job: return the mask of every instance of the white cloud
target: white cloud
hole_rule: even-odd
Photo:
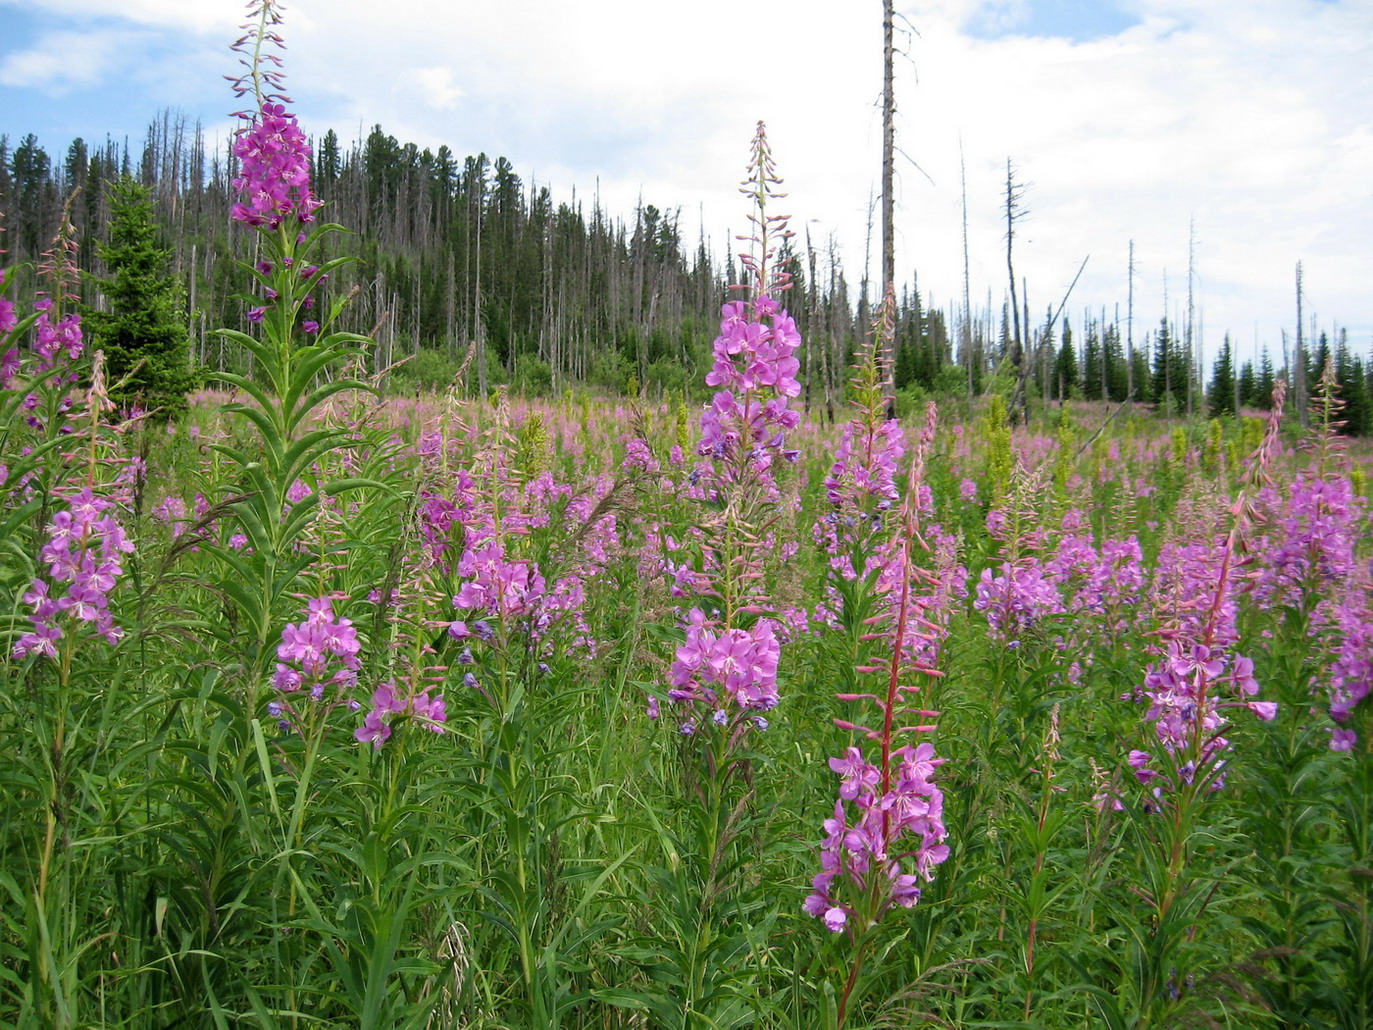
[[[410,87],[407,92],[416,94],[420,102],[436,110],[453,110],[464,95],[463,91],[454,84],[453,69],[442,66],[410,69],[400,79]]]
[[[199,33],[227,33],[244,21],[244,4],[239,0],[43,0],[43,13],[49,16],[59,15],[68,20],[98,18],[135,23],[136,25],[188,30]],[[8,6],[31,9],[33,0],[0,0],[0,7]]]
[[[32,47],[0,56],[0,85],[22,89],[35,89],[61,96],[81,87],[88,87],[107,80],[116,73],[120,51],[129,41],[132,34],[122,30],[106,31],[67,31],[44,34]]]
[[[1243,337],[1257,321],[1270,343],[1291,319],[1291,268],[1300,258],[1321,315],[1351,325],[1362,348],[1373,332],[1366,287],[1373,273],[1373,128],[1366,112],[1373,89],[1373,6],[1365,0],[1119,0],[1135,26],[1085,43],[1011,35],[972,39],[964,27],[1001,18],[1005,30],[1024,24],[1037,0],[897,0],[917,36],[901,30],[898,69],[898,174],[898,257],[904,281],[918,268],[922,290],[942,304],[961,297],[960,141],[966,158],[974,303],[1000,304],[1005,279],[1001,201],[1007,156],[1029,186],[1016,259],[1037,310],[1057,302],[1083,257],[1092,255],[1069,310],[1124,304],[1127,246],[1135,240],[1137,326],[1158,323],[1166,273],[1173,301],[1185,290],[1189,221],[1196,221],[1198,283],[1209,335],[1231,328]],[[700,213],[717,253],[744,223],[745,204],[735,191],[756,119],[765,118],[798,230],[808,225],[821,248],[833,233],[852,283],[861,275],[870,201],[879,178],[880,4],[801,0],[762,15],[731,0],[698,0],[690,6],[629,0],[507,0],[503,3],[434,3],[430,0],[292,0],[285,15],[288,82],[308,132],[334,127],[345,137],[378,123],[400,140],[509,157],[521,174],[551,185],[558,199],[599,193],[607,209],[627,216],[639,197],[662,208],[681,207],[687,236]],[[48,11],[197,34],[175,75],[202,78],[212,92],[233,61],[224,51],[244,13],[237,0],[47,0]],[[38,47],[0,62],[3,83],[43,80],[74,91],[84,75],[111,84],[121,71],[92,43],[90,71],[44,58]],[[162,77],[147,106],[180,102]]]
[[[1373,273],[1373,206],[1367,203],[1370,170],[1365,96],[1373,85],[1373,9],[1357,4],[1231,5],[1142,2],[1142,24],[1116,37],[1085,44],[1022,39],[970,42],[946,27],[927,33],[916,51],[921,74],[916,113],[908,110],[907,133],[918,126],[923,162],[939,184],[933,191],[908,178],[907,214],[925,223],[928,233],[910,239],[924,281],[945,298],[959,292],[957,149],[960,132],[968,152],[970,214],[974,259],[999,304],[1004,276],[1004,231],[999,206],[1006,156],[1012,157],[1030,187],[1017,262],[1040,306],[1057,297],[1084,254],[1093,255],[1073,302],[1090,306],[1124,301],[1127,241],[1136,242],[1136,305],[1154,324],[1162,314],[1165,271],[1173,302],[1185,292],[1189,219],[1196,218],[1198,283],[1206,305],[1208,334],[1246,330],[1258,320],[1270,341],[1290,319],[1292,267],[1298,259],[1322,255],[1322,273],[1308,272],[1307,282],[1352,283]],[[1333,290],[1324,315],[1358,327],[1365,347],[1373,321],[1365,293]],[[1362,180],[1364,204],[1348,203],[1349,187]]]

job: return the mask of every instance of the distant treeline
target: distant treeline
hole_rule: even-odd
[[[608,391],[701,391],[719,306],[737,275],[734,255],[715,252],[707,239],[682,240],[679,213],[642,202],[630,214],[606,212],[598,196],[554,200],[550,186],[524,181],[508,160],[404,145],[377,125],[365,139],[344,144],[332,129],[314,141],[316,193],[328,203],[320,215],[358,233],[341,244],[359,257],[328,284],[326,299],[354,293],[341,327],[374,337],[379,368],[405,360],[394,378],[417,386],[445,384],[470,355],[468,384],[483,391],[502,381],[534,393],[584,382]],[[49,154],[32,133],[16,142],[0,135],[0,220],[6,265],[33,261],[50,245],[68,203],[82,270],[104,275],[94,244],[108,230],[108,184],[126,175],[150,188],[184,296],[191,360],[215,367],[241,367],[246,359],[212,332],[217,327],[246,328],[246,313],[258,303],[242,263],[254,261],[255,236],[230,220],[234,157],[208,147],[200,126],[166,111],[151,124],[140,148],[109,139],[99,146],[75,139],[60,159]],[[979,394],[990,385],[1019,379],[1025,396],[1050,402],[1072,397],[1153,403],[1175,413],[1201,415],[1265,406],[1275,379],[1287,373],[1288,357],[1235,364],[1228,339],[1209,368],[1201,367],[1191,328],[1163,320],[1140,336],[1104,311],[1082,316],[1076,329],[1050,313],[1017,344],[1011,324],[1031,326],[1028,308],[1013,320],[1008,303],[929,305],[913,281],[898,291],[893,374],[898,393],[908,402],[925,395]],[[852,350],[873,319],[869,298],[878,291],[865,268],[855,289],[832,244],[796,237],[783,255],[795,282],[786,303],[803,333],[802,376],[807,404],[833,411],[840,404]],[[1373,430],[1372,369],[1339,332],[1291,349],[1305,367],[1299,407],[1316,391],[1328,355],[1344,401],[1349,432]],[[100,306],[94,285],[84,284],[85,302]]]

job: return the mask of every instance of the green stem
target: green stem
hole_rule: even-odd
[[[865,930],[854,951],[848,975],[838,1003],[836,1030],[843,1030],[846,1021],[851,1000],[867,955],[867,952],[874,935],[870,930]]]

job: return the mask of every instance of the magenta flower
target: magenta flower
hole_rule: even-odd
[[[354,731],[354,738],[361,743],[371,743],[376,750],[392,736],[392,719],[409,718],[416,720],[432,732],[442,734],[446,729],[446,705],[442,695],[430,696],[429,691],[420,691],[408,697],[401,697],[392,681],[383,681],[373,692],[370,708],[364,719],[363,725]]]
[[[461,576],[468,577],[452,600],[455,608],[481,611],[499,618],[520,616],[533,611],[544,596],[547,586],[535,563],[523,561],[506,561],[503,543],[493,537],[485,543],[465,550],[456,567],[456,572]]]
[[[825,481],[827,497],[832,504],[851,510],[862,510],[864,501],[870,496],[888,503],[898,500],[899,492],[896,483],[897,468],[906,449],[901,424],[897,419],[884,419],[874,427],[859,417],[845,424],[835,460]]]
[[[290,216],[304,223],[309,223],[322,203],[314,199],[310,187],[310,148],[294,117],[280,104],[264,102],[247,127],[239,131],[231,148],[242,164],[240,173],[233,181],[233,186],[244,198],[232,206],[231,217],[252,226],[274,229]]]
[[[1328,684],[1328,708],[1330,716],[1338,725],[1332,731],[1331,750],[1352,751],[1358,733],[1348,724],[1359,706],[1369,704],[1368,698],[1373,692],[1373,610],[1357,590],[1334,610],[1332,629],[1334,633],[1332,660],[1329,665]]]
[[[1035,559],[1028,558],[1016,563],[1003,565],[1000,575],[994,577],[991,569],[984,569],[977,585],[974,608],[985,612],[993,635],[1001,639],[1018,640],[1046,618],[1063,612],[1064,608],[1056,586],[1045,575]]]
[[[367,713],[363,726],[354,731],[355,740],[361,743],[372,743],[377,749],[390,738],[392,732],[389,725],[385,720],[381,709],[373,708]]]
[[[68,509],[55,512],[48,526],[48,538],[39,555],[48,568],[52,584],[69,584],[62,597],[54,597],[49,581],[36,579],[22,600],[34,610],[29,618],[35,629],[16,640],[13,652],[18,659],[30,656],[56,657],[55,642],[64,636],[59,619],[68,614],[80,623],[90,623],[109,644],[116,644],[123,635],[108,608],[108,597],[122,572],[122,556],[135,548],[111,513],[113,502],[97,496],[88,487],[70,499]]]
[[[832,771],[841,776],[840,798],[847,801],[853,801],[862,793],[871,793],[880,779],[880,770],[865,761],[857,747],[848,747],[844,758],[829,758],[828,763]]]
[[[701,700],[713,705],[721,689],[734,699],[740,709],[766,711],[776,706],[778,699],[776,678],[781,646],[770,619],[761,619],[750,629],[713,629],[708,626],[704,613],[698,608],[690,613],[685,642],[678,649],[670,673],[669,699],[680,704]]]
[[[304,689],[318,700],[327,686],[346,688],[355,683],[360,663],[358,656],[361,646],[350,619],[334,619],[331,602],[325,597],[309,601],[307,618],[301,622],[285,626],[277,649],[278,661],[273,679],[274,686],[280,691],[290,694]]]
[[[39,359],[40,370],[54,369],[60,357],[64,356],[70,361],[74,361],[81,356],[84,346],[80,315],[70,314],[63,317],[55,324],[51,323],[48,310],[42,310],[35,323],[33,348]],[[40,300],[34,307],[50,308],[52,303]]]
[[[18,348],[8,348],[0,358],[0,389],[12,389],[21,365],[20,353]]]
[[[787,398],[799,396],[799,362],[793,355],[801,340],[792,319],[765,293],[752,302],[736,301],[725,304],[721,311],[720,334],[714,342],[715,364],[705,379],[708,385],[725,387],[702,414],[698,454],[717,459],[743,460],[766,480],[774,454],[793,460],[796,452],[785,449],[785,433],[799,424],[799,413],[787,409]]]
[[[828,764],[842,779],[833,817],[824,821],[825,838],[821,846],[821,872],[812,879],[812,891],[803,904],[804,911],[821,919],[832,933],[846,929],[849,915],[861,910],[845,903],[844,897],[863,898],[877,876],[883,893],[873,919],[891,907],[912,908],[920,898],[919,882],[932,880],[934,867],[948,859],[947,830],[942,820],[943,794],[931,779],[941,760],[935,757],[933,745],[925,741],[916,747],[905,746],[890,754],[897,767],[889,789],[881,791],[881,771],[864,761],[857,747],[850,747],[843,759],[831,758]],[[849,802],[856,811],[857,821],[849,826],[844,803]]]
[[[0,334],[9,333],[17,324],[18,320],[13,302],[0,295]],[[0,288],[4,285],[6,277],[6,270],[0,269]]]
[[[1199,771],[1211,778],[1210,789],[1223,787],[1224,754],[1230,747],[1230,741],[1221,733],[1227,723],[1222,709],[1244,707],[1264,722],[1277,717],[1277,702],[1247,700],[1260,689],[1253,675],[1253,662],[1244,656],[1235,656],[1232,672],[1225,674],[1231,659],[1221,648],[1175,639],[1169,642],[1167,653],[1147,671],[1141,693],[1150,703],[1145,718],[1155,723],[1155,735],[1170,759],[1163,769],[1153,768],[1154,757],[1145,751],[1131,751],[1129,762],[1141,784],[1163,781],[1153,789],[1156,797],[1162,797],[1163,788],[1193,781]],[[1221,688],[1228,682],[1238,697],[1231,701],[1221,695]]]

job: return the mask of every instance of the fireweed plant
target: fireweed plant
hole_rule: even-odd
[[[767,729],[766,713],[779,703],[777,680],[780,642],[774,619],[768,617],[763,568],[765,537],[775,519],[779,497],[775,475],[775,463],[796,458],[786,445],[786,434],[799,424],[799,414],[788,407],[788,399],[799,395],[797,348],[801,340],[793,321],[774,296],[789,287],[789,275],[777,267],[776,248],[786,234],[786,217],[767,212],[768,203],[782,197],[763,126],[759,122],[746,181],[740,190],[753,201],[754,250],[740,256],[749,278],[746,300],[731,301],[722,308],[719,334],[713,343],[714,365],[705,382],[720,389],[701,416],[697,465],[689,479],[690,495],[705,513],[699,524],[700,566],[677,569],[678,593],[701,598],[684,617],[684,642],[677,647],[670,674],[669,722],[681,736],[701,741],[704,782],[723,786],[734,774],[733,754],[749,733]]]
[[[1127,761],[1145,794],[1131,798],[1130,817],[1142,840],[1147,880],[1140,893],[1150,908],[1149,934],[1135,937],[1132,992],[1137,1026],[1165,1025],[1193,1005],[1192,988],[1204,973],[1190,947],[1197,925],[1220,886],[1199,859],[1200,843],[1212,830],[1207,814],[1211,797],[1225,788],[1233,747],[1226,735],[1230,712],[1241,709],[1267,722],[1277,717],[1277,703],[1259,700],[1253,660],[1237,652],[1239,637],[1236,617],[1240,593],[1247,584],[1238,577],[1247,556],[1256,518],[1255,495],[1266,478],[1279,433],[1285,386],[1279,381],[1264,438],[1250,460],[1246,476],[1228,512],[1228,528],[1212,542],[1165,547],[1154,587],[1164,624],[1157,633],[1163,654],[1148,670],[1136,694],[1149,704],[1145,716],[1156,742],[1149,750],[1133,748]],[[1121,1018],[1102,998],[1104,1018]],[[1124,807],[1120,799],[1102,801]]]
[[[1241,620],[1247,637],[1270,639],[1270,671],[1264,680],[1278,692],[1279,717],[1260,741],[1265,772],[1245,819],[1246,831],[1273,843],[1260,854],[1259,889],[1265,900],[1265,916],[1254,921],[1256,932],[1275,958],[1275,977],[1260,985],[1265,1004],[1285,1020],[1297,1020],[1312,1009],[1330,1006],[1330,1024],[1352,1028],[1373,1017],[1373,883],[1364,872],[1373,861],[1369,811],[1373,804],[1367,746],[1361,743],[1369,721],[1369,605],[1373,590],[1365,546],[1368,537],[1367,502],[1358,492],[1360,472],[1344,453],[1334,379],[1329,364],[1314,396],[1311,434],[1299,445],[1307,460],[1285,483],[1273,476],[1256,496],[1260,525],[1253,552],[1259,556],[1252,591],[1256,604]],[[1363,985],[1343,993],[1332,988],[1332,981]]]
[[[22,989],[22,1007],[38,1025],[70,1026],[80,1017],[83,967],[73,958],[90,946],[74,903],[91,862],[77,844],[103,808],[99,785],[80,771],[108,761],[109,736],[120,724],[105,686],[119,678],[119,647],[127,636],[118,599],[134,544],[127,528],[132,467],[121,446],[123,424],[112,421],[101,355],[87,352],[79,316],[70,310],[77,298],[76,242],[67,199],[56,236],[37,266],[39,294],[23,318],[7,295],[14,270],[0,270],[0,555],[0,592],[7,601],[0,629],[6,682],[0,693],[0,725],[11,742],[12,773],[0,779],[0,790],[11,799],[5,822],[18,819],[5,861],[8,902],[33,931],[23,952],[0,957],[6,968],[27,969],[32,977]]]
[[[767,204],[783,196],[775,191],[778,180],[762,123],[758,123],[747,178],[740,190],[753,201],[754,250],[740,256],[749,278],[748,299],[728,302],[721,311],[720,334],[713,343],[714,365],[705,382],[720,389],[702,414],[697,452],[701,459],[692,477],[692,495],[710,514],[700,523],[701,567],[678,577],[706,599],[687,613],[684,644],[677,649],[668,696],[680,734],[713,741],[707,760],[708,775],[728,777],[729,753],[747,732],[766,728],[766,714],[779,702],[776,679],[780,647],[774,620],[763,615],[769,600],[763,588],[764,538],[775,520],[778,501],[775,464],[797,457],[786,446],[786,434],[799,424],[800,415],[787,406],[800,393],[795,352],[801,341],[794,322],[775,297],[790,286],[789,274],[777,266],[777,245],[787,237],[786,217],[768,213]]]
[[[261,328],[261,339],[232,329],[220,334],[244,347],[256,359],[256,376],[218,371],[216,378],[251,399],[228,404],[225,411],[248,418],[261,436],[261,459],[246,450],[223,444],[215,445],[241,472],[240,497],[229,505],[244,542],[231,547],[232,532],[213,550],[228,572],[220,585],[237,605],[250,629],[253,645],[248,655],[249,713],[256,712],[257,682],[268,670],[277,615],[306,563],[296,548],[323,496],[358,485],[345,481],[302,492],[297,486],[324,457],[349,442],[341,429],[313,425],[311,419],[329,399],[345,391],[366,389],[359,380],[329,375],[359,354],[366,338],[330,330],[348,298],[338,298],[326,312],[318,310],[321,290],[332,272],[352,259],[346,255],[318,264],[312,260],[328,236],[344,231],[339,225],[315,223],[320,203],[310,191],[310,147],[286,105],[279,59],[268,50],[281,47],[279,6],[267,0],[249,5],[252,20],[233,48],[247,72],[232,81],[236,97],[254,99],[256,107],[239,113],[243,122],[232,148],[241,165],[233,183],[241,198],[232,207],[231,217],[257,234],[261,258],[250,270],[261,293],[246,317]]]
[[[1266,556],[1254,588],[1268,617],[1255,627],[1275,638],[1282,663],[1276,670],[1283,711],[1301,714],[1281,721],[1266,738],[1268,767],[1262,809],[1251,818],[1254,832],[1273,838],[1278,846],[1265,855],[1266,876],[1262,888],[1273,916],[1262,923],[1269,946],[1280,956],[1280,975],[1263,995],[1273,1009],[1292,1019],[1324,994],[1322,961],[1344,970],[1349,982],[1366,985],[1346,1000],[1339,1026],[1355,1026],[1373,1019],[1373,878],[1362,873],[1373,866],[1373,772],[1368,739],[1373,718],[1368,696],[1373,685],[1373,567],[1360,556],[1360,541],[1367,538],[1367,502],[1355,490],[1356,476],[1339,433],[1341,408],[1332,367],[1328,361],[1314,396],[1311,434],[1304,443],[1308,464],[1287,484],[1269,483],[1258,497],[1265,531],[1256,548]],[[1332,822],[1339,829],[1334,849],[1317,818],[1332,783],[1344,781]],[[1343,932],[1342,946],[1324,954],[1317,952],[1332,908]],[[1331,908],[1310,905],[1309,898],[1323,887],[1330,892]],[[1310,717],[1322,709],[1329,721]]]
[[[500,930],[502,949],[511,952],[511,983],[518,988],[508,1010],[528,1025],[555,1026],[592,997],[568,986],[575,963],[566,959],[588,940],[588,927],[568,913],[583,913],[630,855],[607,860],[602,870],[572,894],[569,881],[559,878],[561,837],[578,833],[587,820],[586,810],[566,811],[570,785],[555,769],[577,712],[599,702],[582,672],[601,654],[603,631],[588,622],[586,607],[605,590],[621,550],[619,521],[623,495],[632,492],[635,470],[595,477],[577,487],[547,470],[541,419],[527,415],[520,425],[507,397],[498,390],[483,427],[466,421],[467,408],[450,395],[443,413],[424,426],[417,447],[420,461],[414,537],[417,548],[391,589],[398,602],[417,611],[409,630],[416,643],[412,669],[424,662],[428,676],[444,670],[443,731],[457,738],[474,780],[467,787],[479,802],[469,828],[486,841],[487,860],[477,872],[477,910],[483,922]],[[403,695],[383,683],[357,736],[384,753]],[[433,696],[410,684],[411,709]]]
[[[877,941],[882,920],[892,908],[912,909],[920,899],[921,887],[948,856],[942,791],[932,782],[940,760],[931,742],[901,743],[902,739],[933,732],[936,712],[913,705],[922,681],[939,675],[934,665],[946,626],[937,605],[940,590],[925,598],[916,592],[939,581],[915,562],[917,551],[929,551],[920,530],[925,456],[933,440],[936,412],[931,404],[902,498],[895,483],[903,448],[899,423],[885,417],[886,404],[875,356],[892,333],[893,296],[888,292],[874,337],[854,380],[856,415],[844,428],[836,461],[825,483],[833,511],[824,524],[840,598],[839,620],[850,632],[863,625],[858,643],[880,641],[887,654],[872,655],[857,671],[882,678],[881,693],[841,692],[839,701],[871,704],[877,719],[871,727],[837,719],[838,726],[877,746],[874,762],[856,744],[827,764],[842,779],[832,818],[825,820],[819,871],[803,907],[834,933],[846,932],[854,943],[848,974],[835,1002],[827,989],[824,1025],[843,1028],[850,1014],[867,955]],[[891,526],[883,526],[884,517],[900,499]]]
[[[686,493],[701,513],[688,533],[700,544],[696,565],[684,562],[675,567],[673,593],[691,599],[671,665],[664,707],[653,697],[648,714],[680,738],[689,829],[679,848],[691,856],[680,877],[662,875],[663,886],[676,895],[673,1007],[682,1013],[672,1023],[683,1027],[737,1025],[747,1017],[748,1007],[736,988],[752,975],[746,961],[763,926],[754,925],[744,884],[749,857],[741,839],[757,812],[750,737],[768,729],[770,712],[781,702],[778,680],[783,639],[765,586],[767,562],[782,503],[777,474],[779,465],[797,459],[786,438],[801,420],[788,402],[799,395],[797,348],[801,341],[794,322],[779,301],[791,283],[777,252],[787,237],[787,217],[768,210],[783,195],[762,122],[758,122],[742,192],[752,202],[750,250],[739,256],[748,282],[735,288],[746,295],[723,306],[706,385],[719,388],[701,416],[696,465],[688,478]]]
[[[420,871],[445,861],[404,840],[416,823],[408,792],[407,758],[420,744],[408,735],[377,758],[373,777],[350,780],[349,766],[366,766],[403,720],[439,734],[446,720],[443,693],[400,687],[385,666],[371,682],[362,682],[364,641],[350,614],[362,599],[330,587],[369,565],[377,549],[373,527],[395,517],[395,448],[362,420],[339,418],[338,400],[370,390],[358,377],[368,339],[333,328],[349,296],[327,299],[329,278],[353,257],[324,258],[328,240],[345,230],[315,221],[322,204],[310,189],[310,149],[282,91],[280,3],[254,0],[244,34],[232,45],[245,72],[232,80],[235,96],[253,101],[231,146],[238,163],[231,218],[255,235],[257,260],[248,270],[258,291],[245,315],[257,334],[225,329],[219,333],[253,356],[252,374],[213,373],[238,396],[222,408],[255,428],[257,440],[212,443],[228,470],[219,507],[223,516],[198,544],[222,569],[217,585],[236,615],[222,630],[234,634],[241,658],[236,673],[244,688],[240,709],[247,724],[237,774],[253,770],[265,788],[269,828],[261,839],[275,857],[260,873],[268,922],[283,929],[268,948],[277,968],[304,970],[320,962],[346,990],[339,1009],[359,1025],[418,1025],[438,998],[415,996],[412,978],[433,971],[434,963],[404,956],[403,933],[412,922]],[[326,987],[309,983],[303,973],[269,987],[240,986],[264,1006],[263,996],[295,1026]],[[366,798],[354,811],[355,844],[333,846],[326,864],[313,852],[329,815],[322,798],[333,792],[339,805]],[[349,899],[343,911],[331,910],[330,897]]]

